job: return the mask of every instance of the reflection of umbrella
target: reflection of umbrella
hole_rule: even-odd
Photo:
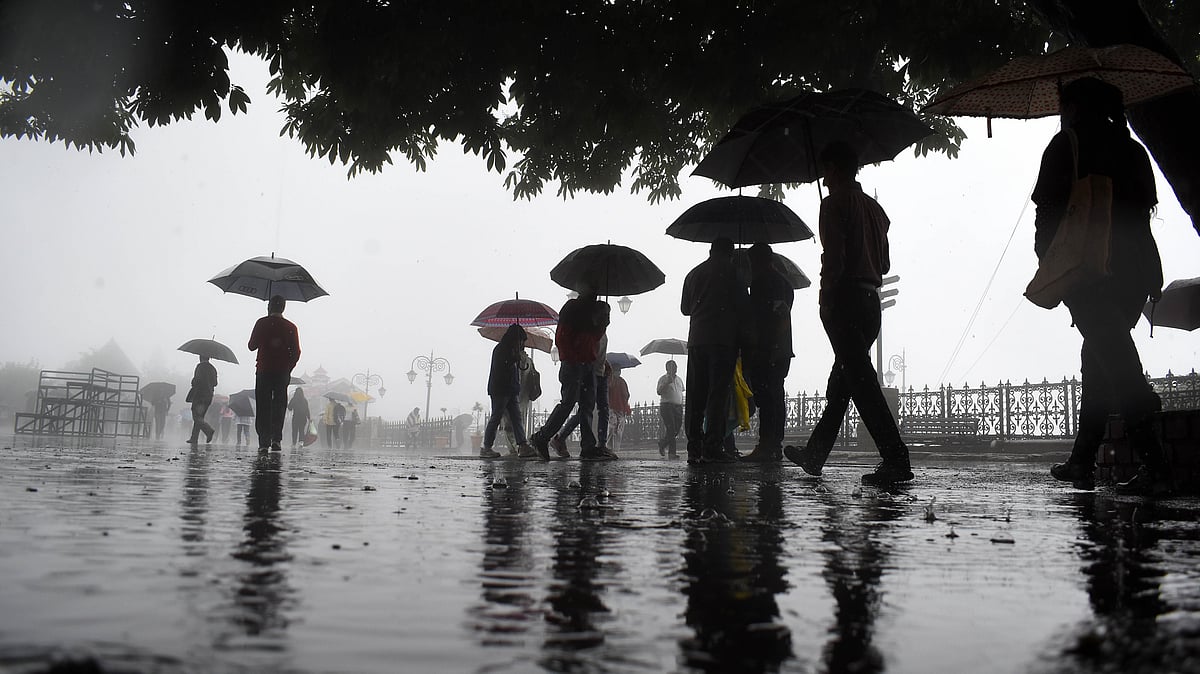
[[[651,341],[640,350],[640,355],[644,356],[653,353],[660,353],[670,355],[687,355],[687,342],[683,340],[672,338],[656,339]]]
[[[745,114],[698,165],[693,174],[715,179],[732,188],[770,183],[811,182],[823,175],[816,156],[830,141],[844,141],[855,147],[862,165],[893,159],[900,151],[934,132],[910,110],[875,92],[862,89],[848,89],[833,92],[806,93],[786,101],[758,107]]]
[[[610,352],[606,354],[606,361],[614,368],[626,369],[635,367],[641,364],[640,360],[635,356],[631,354],[620,352]]]
[[[253,400],[255,396],[255,391],[251,389],[247,389],[234,394],[229,397],[228,407],[238,416],[247,417],[255,416],[255,410]]]
[[[148,401],[165,400],[176,394],[177,386],[173,383],[158,381],[160,382],[149,382],[140,389],[143,399]]]
[[[689,208],[667,228],[666,233],[675,238],[700,242],[711,242],[720,236],[728,237],[736,243],[773,243],[799,241],[813,237],[813,232],[791,209],[781,202],[764,198],[740,196],[730,196],[706,200]]]
[[[1082,77],[1096,77],[1120,89],[1126,105],[1132,105],[1176,90],[1194,85],[1195,81],[1187,71],[1157,52],[1133,45],[1118,45],[1100,48],[1067,47],[1049,54],[1019,57],[983,76],[955,87],[935,99],[923,111],[947,115],[1022,118],[1035,118],[1056,115],[1060,112],[1058,93],[1059,86]]]
[[[665,274],[642,253],[631,248],[612,244],[595,244],[576,249],[564,257],[550,272],[551,279],[562,286],[581,293],[589,291],[601,296],[640,294],[656,288],[665,282]]]
[[[523,300],[518,297],[512,299],[504,300],[492,304],[485,308],[469,325],[480,327],[496,327],[505,328],[514,323],[527,327],[553,325],[557,324],[559,317],[557,311],[545,304],[531,300]]]
[[[1173,281],[1164,289],[1161,299],[1156,303],[1148,302],[1142,312],[1154,326],[1168,327],[1191,331],[1200,328],[1200,277]]]
[[[524,327],[527,337],[526,346],[550,353],[553,343],[553,337],[546,328]],[[478,329],[480,335],[490,340],[499,342],[501,338],[508,328],[494,327],[482,327]]]
[[[811,281],[794,261],[778,253],[772,252],[772,260],[774,268],[786,278],[793,289],[803,289],[812,285]],[[733,263],[748,286],[751,277],[751,269],[747,249],[743,248],[734,251]]]
[[[322,395],[331,400],[340,402],[353,403],[353,401],[350,396],[336,391],[331,391]]]
[[[306,381],[301,378],[295,376],[291,376],[289,383],[289,385],[303,385],[307,383]]]
[[[209,339],[193,339],[178,347],[178,350],[194,354],[228,362],[238,365],[238,360],[230,348],[219,342]]]
[[[224,291],[264,300],[268,300],[272,295],[282,295],[286,300],[305,302],[328,294],[301,265],[283,258],[276,258],[273,253],[270,257],[255,257],[227,269],[208,280]]]

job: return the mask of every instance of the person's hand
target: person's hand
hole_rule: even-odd
[[[1149,295],[1150,301],[1156,303],[1161,300],[1162,294],[1162,289],[1153,289]]]

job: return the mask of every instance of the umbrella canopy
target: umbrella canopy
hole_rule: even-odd
[[[149,401],[164,400],[176,394],[177,387],[174,383],[157,381],[159,382],[150,382],[143,386],[140,390],[143,399]]]
[[[230,348],[223,344],[214,340],[208,339],[192,339],[180,346],[178,350],[222,361],[238,364],[238,360]]]
[[[794,261],[776,252],[772,252],[772,264],[787,280],[793,289],[803,289],[812,285],[811,281]],[[734,251],[733,263],[748,286],[752,274],[749,260],[748,249],[742,248]]]
[[[582,293],[589,291],[601,296],[640,294],[656,288],[665,282],[665,274],[642,253],[631,248],[612,244],[595,244],[576,249],[563,258],[550,272],[550,278],[563,287]]]
[[[720,237],[728,237],[736,243],[774,243],[798,241],[814,237],[813,231],[789,208],[777,200],[756,197],[730,196],[706,200],[690,207],[667,228],[666,233],[675,238],[699,242],[711,242]]]
[[[740,187],[770,183],[810,182],[819,179],[823,173],[816,157],[825,146],[832,141],[844,141],[855,147],[862,165],[893,159],[904,148],[933,133],[911,110],[878,93],[863,89],[847,89],[838,91],[802,94],[792,99],[755,108],[742,117],[698,165],[693,174],[712,178],[730,187]]]
[[[305,385],[307,382],[303,379],[294,375],[290,377],[289,385]]]
[[[610,352],[606,354],[606,361],[614,368],[626,369],[638,366],[642,363],[637,357],[631,354],[620,352]]]
[[[1028,119],[1056,115],[1060,112],[1058,90],[1061,85],[1083,77],[1095,77],[1121,89],[1126,105],[1132,105],[1196,84],[1187,71],[1157,52],[1133,45],[1117,45],[1103,48],[1067,47],[1045,55],[1022,56],[981,77],[955,87],[935,99],[922,111],[953,116],[975,116]]]
[[[687,355],[687,341],[673,338],[667,338],[665,339],[656,339],[652,340],[640,350],[640,355],[644,356],[653,353],[660,353],[670,355]]]
[[[557,311],[548,305],[528,299],[522,300],[517,296],[512,299],[503,300],[492,304],[485,308],[469,325],[479,327],[494,327],[505,328],[514,323],[526,327],[530,327],[554,325],[558,323],[559,317]]]
[[[227,269],[208,280],[224,291],[244,295],[262,300],[267,300],[276,294],[289,301],[298,301],[305,302],[328,294],[302,266],[290,260],[275,257],[273,253],[270,257],[254,257]]]
[[[338,402],[353,403],[352,397],[342,393],[334,391],[330,391],[322,395],[327,398]]]
[[[553,346],[553,336],[547,328],[529,327],[523,326],[527,336],[526,346],[550,353]],[[493,341],[499,342],[508,328],[495,327],[481,327],[477,330],[481,336]]]
[[[246,389],[229,396],[228,406],[237,416],[250,417],[255,416],[255,407],[253,401],[255,397],[255,392],[251,389]]]
[[[1164,289],[1161,299],[1156,303],[1148,302],[1143,309],[1143,313],[1153,326],[1168,327],[1191,331],[1200,328],[1200,277],[1173,281]]]

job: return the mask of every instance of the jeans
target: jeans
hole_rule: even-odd
[[[608,427],[610,412],[608,401],[608,378],[602,375],[596,375],[583,385],[578,404],[579,409],[562,427],[556,434],[561,438],[566,439],[574,429],[584,423],[590,423],[592,409],[596,411],[596,426],[595,430],[596,446],[606,446],[608,438]],[[585,409],[587,414],[582,414]]]
[[[560,402],[554,408],[544,424],[533,436],[543,444],[563,426],[575,405],[581,402],[581,396],[589,387],[589,381],[593,376],[593,363],[575,363],[561,362],[559,370],[559,379],[561,386]],[[591,405],[585,406],[580,404],[579,414],[582,418],[579,423],[582,438],[581,446],[586,449],[596,447],[596,439],[591,427]]]
[[[211,398],[206,399],[194,398],[191,404],[193,423],[189,443],[197,443],[201,430],[205,433],[207,437],[213,435],[215,431],[204,419],[212,402]]]
[[[677,454],[677,445],[676,440],[683,423],[683,405],[675,403],[660,403],[660,415],[663,425],[663,435],[659,438],[658,445],[660,449],[669,449],[670,455]]]
[[[287,409],[287,389],[291,376],[290,372],[281,372],[257,373],[255,391],[257,410],[255,421],[255,430],[258,436],[260,448],[269,446],[273,443],[281,443],[285,416]]]
[[[302,443],[306,434],[306,429],[309,419],[301,415],[293,414],[291,427],[292,433],[292,444],[295,445]]]
[[[504,396],[492,395],[491,400],[491,415],[485,428],[482,448],[490,450],[493,446],[499,426],[503,417],[507,417],[518,446],[526,444],[525,430],[521,418],[521,414],[517,395]]]

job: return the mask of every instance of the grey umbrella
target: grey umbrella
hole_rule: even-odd
[[[227,362],[238,364],[237,358],[229,347],[221,343],[211,339],[192,339],[180,346],[178,350]]]
[[[687,341],[674,338],[667,338],[665,339],[655,339],[646,344],[640,351],[640,355],[644,356],[653,353],[660,353],[670,355],[687,355]]]
[[[219,273],[208,281],[226,292],[244,295],[262,300],[266,300],[275,295],[281,295],[285,300],[305,302],[328,294],[300,264],[284,258],[278,258],[273,254],[269,257],[255,257],[233,266]]]

